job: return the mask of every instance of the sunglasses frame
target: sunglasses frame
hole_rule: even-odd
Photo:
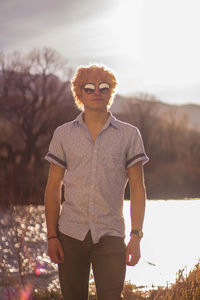
[[[93,94],[95,91],[97,87],[96,86],[94,83],[86,83],[83,88],[84,88],[85,92],[88,94]],[[106,94],[110,91],[110,84],[109,84],[105,82],[100,82],[102,83],[99,83],[98,88],[101,93]],[[90,85],[94,87],[94,89],[92,88],[87,87],[85,86]],[[103,84],[107,86],[100,88],[100,84],[101,86]]]

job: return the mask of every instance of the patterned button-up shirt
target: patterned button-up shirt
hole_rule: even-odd
[[[139,131],[136,127],[124,122],[117,120],[111,113],[106,123],[94,142],[93,141],[86,125],[83,120],[83,111],[75,120],[58,127],[55,131],[49,147],[49,151],[45,158],[51,163],[56,164],[65,169],[65,173],[63,179],[63,183],[65,187],[65,198],[59,219],[59,229],[62,233],[83,241],[87,233],[90,229],[93,242],[96,244],[103,235],[110,235],[124,237],[125,229],[123,214],[123,207],[124,191],[127,181],[127,168],[129,168],[139,161],[145,163],[149,160],[145,152],[141,136]]]

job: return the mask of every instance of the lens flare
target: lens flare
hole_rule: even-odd
[[[28,300],[32,298],[30,298],[31,296],[31,292],[32,294],[33,287],[32,282],[31,284],[30,282],[26,284],[23,290],[22,288],[19,292],[19,299],[22,300]]]
[[[34,271],[35,275],[39,276],[40,274],[41,276],[41,269],[40,268],[36,266]]]

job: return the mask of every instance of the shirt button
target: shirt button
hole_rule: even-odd
[[[96,148],[94,151],[95,152],[97,152]]]

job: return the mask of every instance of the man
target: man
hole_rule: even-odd
[[[48,239],[48,254],[54,263],[58,263],[60,284],[64,300],[88,300],[88,285],[90,265],[92,265],[97,292],[98,300],[120,300],[124,282],[126,265],[136,265],[140,258],[140,240],[142,236],[142,230],[145,207],[145,190],[143,176],[143,164],[148,161],[140,134],[137,128],[114,118],[108,110],[112,103],[117,83],[114,74],[103,66],[93,65],[79,68],[71,82],[72,90],[76,105],[83,111],[76,119],[57,128],[52,139],[46,159],[51,163],[45,195],[45,205]],[[124,242],[124,220],[122,215],[124,190],[128,179],[130,186],[132,233],[127,248]],[[65,200],[60,214],[61,183],[65,185]]]

